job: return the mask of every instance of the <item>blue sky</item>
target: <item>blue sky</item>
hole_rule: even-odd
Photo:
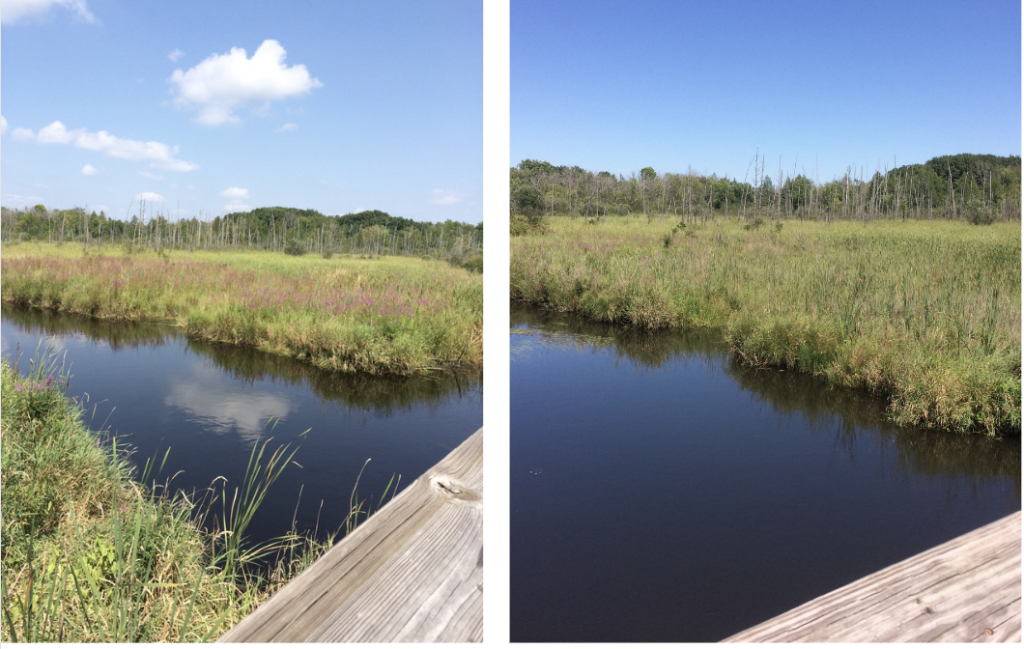
[[[274,205],[316,209],[329,215],[374,208],[417,220],[480,222],[482,208],[482,10],[479,1],[291,2],[76,0],[4,0],[1,12],[4,96],[2,109],[2,205],[7,206],[88,207],[121,218],[138,210],[140,197],[170,216],[217,215],[231,210]]]
[[[780,162],[785,173],[804,173],[823,182],[841,176],[848,165],[870,174],[875,168],[921,162],[939,155],[964,153],[1021,154],[1021,6],[1019,0],[839,2],[633,1],[511,0],[510,165],[528,158],[626,174],[650,165],[658,172],[715,173],[742,180],[758,149],[767,159],[767,169],[775,176]]]

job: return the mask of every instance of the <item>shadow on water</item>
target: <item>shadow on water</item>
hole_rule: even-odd
[[[836,444],[852,454],[856,451],[856,442],[860,436],[871,435],[894,445],[899,459],[898,465],[912,474],[949,477],[972,477],[978,480],[997,478],[1012,478],[1019,498],[1021,487],[1021,449],[1020,438],[997,439],[978,434],[970,435],[896,426],[885,419],[886,405],[882,400],[860,391],[843,388],[830,388],[818,379],[790,372],[751,369],[730,361],[726,370],[737,384],[777,411],[802,416],[811,428],[835,431]]]
[[[798,373],[745,367],[728,356],[728,346],[720,330],[698,329],[669,333],[633,331],[618,325],[590,321],[572,314],[544,311],[517,303],[511,303],[511,332],[517,334],[539,334],[545,345],[563,345],[579,350],[591,348],[612,350],[618,359],[626,359],[645,369],[659,369],[670,363],[696,358],[717,363],[744,390],[775,411],[802,417],[810,429],[835,431],[836,445],[855,454],[857,438],[868,435],[894,445],[902,467],[912,473],[932,476],[1013,479],[1019,498],[1021,487],[1021,438],[994,439],[981,435],[964,435],[926,429],[895,426],[886,419],[886,404],[882,399],[858,390],[829,386],[819,379]],[[512,342],[513,355],[531,345],[528,335]]]

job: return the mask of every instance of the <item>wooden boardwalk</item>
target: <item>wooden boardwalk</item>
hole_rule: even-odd
[[[927,642],[942,641],[965,642],[1021,642],[1021,512],[1011,515],[870,575],[756,626],[728,638],[724,642]]]
[[[427,642],[482,641],[483,555],[483,435],[482,428],[396,497],[219,640],[223,642]]]

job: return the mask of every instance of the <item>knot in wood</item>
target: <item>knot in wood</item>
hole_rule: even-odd
[[[439,493],[448,500],[457,502],[461,504],[481,504],[482,498],[479,494],[448,476],[435,476],[430,479],[431,486]]]

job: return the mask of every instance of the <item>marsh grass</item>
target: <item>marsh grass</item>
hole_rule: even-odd
[[[244,345],[301,359],[323,369],[355,372],[409,374],[482,365],[482,275],[441,262],[404,257],[361,259],[350,257],[292,257],[265,252],[90,254],[76,248],[37,244],[3,248],[1,297],[6,302],[106,319],[167,321],[185,329],[191,338]]]
[[[734,220],[687,227],[686,236],[670,235],[674,222],[626,224],[614,217],[599,226],[560,218],[549,219],[546,234],[514,237],[511,242],[510,297],[596,320],[627,324],[641,329],[724,328],[734,354],[748,365],[790,368],[820,376],[835,384],[866,389],[889,399],[889,415],[896,423],[993,434],[1020,434],[1021,224],[1000,223],[984,228],[949,222],[786,223],[785,228],[745,229]]]
[[[0,366],[2,410],[0,414],[0,445],[3,498],[2,533],[2,593],[0,635],[4,641],[99,642],[205,641],[219,636],[332,546],[341,528],[323,538],[292,531],[262,544],[250,544],[244,532],[280,473],[293,462],[295,449],[287,444],[270,451],[271,437],[254,446],[243,483],[233,490],[221,481],[196,496],[172,490],[173,476],[157,483],[169,455],[146,462],[140,476],[135,473],[124,450],[115,443],[106,446],[82,424],[82,406],[66,397],[66,374],[54,355],[38,355],[30,373],[21,377],[4,360]],[[355,500],[344,527],[347,534],[369,513],[365,501]]]

